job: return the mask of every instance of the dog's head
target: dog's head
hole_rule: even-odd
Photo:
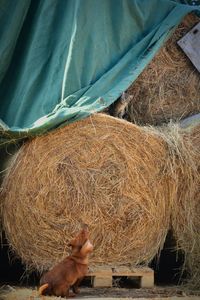
[[[72,254],[80,253],[80,254],[84,256],[92,252],[93,248],[93,246],[89,240],[89,233],[88,226],[86,225],[84,225],[82,230],[79,233],[69,244],[72,248]]]

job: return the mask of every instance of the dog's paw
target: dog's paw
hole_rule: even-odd
[[[71,292],[70,292],[68,296],[71,298],[71,297],[75,297],[77,295],[75,293]]]
[[[75,294],[79,294],[80,293],[80,289],[79,288],[75,288],[74,290],[73,288],[73,291]]]

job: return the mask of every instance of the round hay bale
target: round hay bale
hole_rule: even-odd
[[[176,247],[177,255],[181,249],[181,251],[184,255],[184,263],[182,267],[182,272],[186,270],[188,273],[188,277],[185,286],[190,289],[196,288],[200,289],[200,205],[200,124],[194,127],[190,127],[186,129],[181,128],[178,124],[169,123],[168,126],[147,128],[147,130],[161,138],[167,145],[169,154],[166,163],[166,168],[169,172],[172,179],[172,183],[170,187],[172,203],[171,206],[171,224],[174,236],[177,244]]]
[[[160,125],[163,123],[168,123],[170,119],[176,121],[194,114],[200,112],[200,102],[199,98],[200,90],[200,76],[198,72],[177,44],[177,41],[183,36],[195,25],[200,21],[200,18],[193,14],[189,14],[183,21],[174,32],[172,36],[161,49],[155,57],[138,78],[127,90],[127,94],[131,96],[132,99],[128,106],[126,119],[134,123],[142,125],[148,124],[155,125]]]
[[[69,125],[44,136],[38,137],[26,143],[20,150],[16,156],[3,183],[2,200],[2,207],[3,223],[6,234],[13,250],[19,255],[29,268],[40,270],[48,269],[68,253],[68,243],[83,222],[88,224],[91,232],[91,238],[94,244],[94,252],[91,258],[91,263],[134,264],[148,263],[162,247],[169,227],[170,211],[170,203],[169,190],[170,180],[165,173],[165,165],[166,155],[165,146],[161,139],[130,123],[102,114],[97,114],[89,118]]]
[[[183,269],[189,271],[189,277],[187,280],[187,286],[190,288],[195,288],[200,289],[200,126],[196,126],[190,130],[182,133],[182,141],[184,146],[182,154],[182,159],[177,162],[177,197],[173,204],[172,211],[172,226],[177,242],[177,248],[184,251],[185,261]]]

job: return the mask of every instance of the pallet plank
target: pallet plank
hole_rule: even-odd
[[[102,287],[106,288],[104,287],[112,287],[112,276],[95,276],[93,279],[93,287],[95,288]]]
[[[116,266],[118,267],[114,267],[112,268],[113,272],[113,275],[116,274],[116,276],[119,276],[118,274],[120,274],[120,276],[128,276],[130,275],[127,275],[131,273],[131,271],[130,267],[126,266]]]
[[[141,289],[142,288],[150,288],[154,286],[154,273],[150,273],[147,275],[146,273],[145,275],[141,277],[140,282]]]
[[[133,278],[135,277],[139,277],[140,279],[140,286],[143,288],[149,288],[154,286],[154,271],[151,269],[147,267],[134,268],[127,266],[115,266],[111,268],[110,266],[96,266],[91,268],[89,274],[88,272],[88,276],[91,276],[92,280],[92,286],[95,287],[112,287],[113,276],[114,277],[122,277],[124,276]]]

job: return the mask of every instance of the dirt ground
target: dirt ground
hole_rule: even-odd
[[[191,293],[187,293],[175,287],[156,287],[149,289],[139,289],[113,288],[90,288],[82,287],[80,295],[77,296],[76,299],[88,299],[107,298],[111,299],[118,298],[123,299],[121,298],[141,299],[139,300],[145,299],[174,300],[188,299],[193,300],[200,300],[200,294]],[[6,285],[0,287],[0,300],[51,300],[64,299],[60,297],[50,297],[38,296],[37,288],[33,287],[34,288],[18,287]]]

